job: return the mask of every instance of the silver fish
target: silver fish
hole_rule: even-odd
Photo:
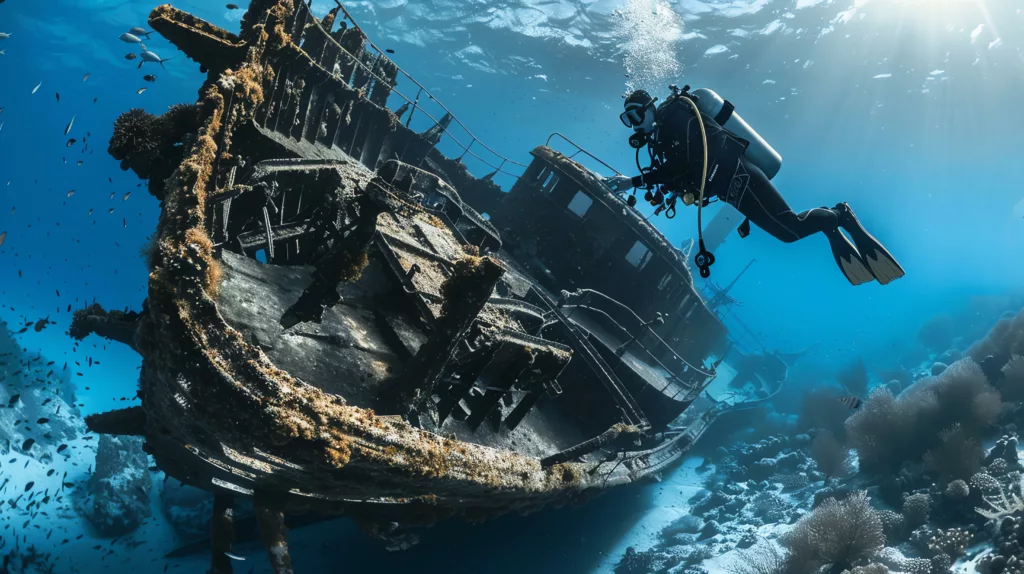
[[[144,63],[149,62],[158,63],[163,67],[163,63],[173,58],[161,59],[156,53],[146,50],[148,51],[143,51],[140,55],[141,60],[138,67],[141,68]]]
[[[73,125],[76,118],[75,114],[69,123],[66,127],[64,131],[64,135],[66,136],[71,130]]]
[[[39,90],[42,85],[42,82],[41,82],[32,90],[31,94],[33,94],[33,95]]]
[[[229,558],[233,560],[240,561],[245,561],[246,559],[247,558],[232,553],[226,552],[224,552],[224,555]]]
[[[124,33],[118,38],[127,43],[137,43],[142,44],[142,39],[135,35],[130,33]]]
[[[140,95],[147,91],[148,88],[143,87],[143,88],[138,89],[136,93],[138,94],[136,95]]]
[[[0,33],[0,40],[2,40],[7,39],[11,37],[11,33]]]
[[[134,27],[129,30],[130,34],[137,36],[144,36],[148,39],[150,34],[154,31],[147,31],[143,28],[139,27]]]

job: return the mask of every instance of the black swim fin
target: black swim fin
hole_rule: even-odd
[[[825,233],[829,240],[833,255],[840,269],[852,285],[859,285],[873,281],[875,277],[857,249],[838,228]]]
[[[860,253],[863,261],[880,284],[884,285],[904,276],[905,272],[888,250],[876,239],[865,230],[848,204],[842,202],[832,210],[837,213],[841,227],[849,234]]]

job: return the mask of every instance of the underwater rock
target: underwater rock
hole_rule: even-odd
[[[700,532],[704,525],[704,521],[697,516],[689,515],[684,515],[672,523],[662,531],[662,536],[666,538],[680,534],[696,534]]]
[[[1017,436],[1003,435],[988,452],[984,460],[985,466],[990,466],[998,459],[1004,460],[1011,468],[1020,468],[1021,464],[1019,458],[1019,454],[1018,450],[1019,446]]]
[[[949,365],[945,363],[941,362],[934,362],[930,368],[930,372],[931,376],[938,376],[947,370]]]
[[[775,459],[778,471],[783,472],[792,472],[801,468],[807,461],[807,456],[797,450],[786,454],[784,454]]]
[[[630,546],[626,550],[624,555],[614,569],[615,574],[646,574],[651,571],[650,567],[654,558],[652,551],[638,552],[634,547]]]
[[[142,438],[110,435],[101,435],[96,455],[95,471],[85,487],[76,493],[75,508],[87,519],[101,537],[118,537],[133,531],[150,515],[150,500],[149,493],[152,483],[148,470],[148,459],[142,448]]]
[[[189,542],[202,539],[210,534],[210,521],[213,511],[213,496],[208,492],[185,485],[175,480],[167,480],[162,483],[160,491],[161,510],[180,541],[185,541]]]
[[[722,529],[719,523],[713,520],[705,523],[700,532],[698,540],[706,540],[722,533]]]
[[[748,476],[753,479],[760,480],[769,478],[775,475],[778,470],[777,462],[773,459],[768,458],[764,458],[752,464],[748,471]]]

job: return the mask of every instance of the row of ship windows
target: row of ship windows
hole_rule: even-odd
[[[639,270],[643,269],[650,260],[652,253],[648,247],[641,241],[637,240],[625,256],[626,260]],[[567,206],[568,210],[578,217],[583,218],[594,203],[593,199],[582,190],[577,192]],[[540,188],[543,192],[550,193],[557,184],[559,179],[555,171],[545,167],[538,176],[538,180],[544,178]],[[660,281],[658,285],[658,290],[665,290],[670,287],[673,275],[671,272],[667,272]]]

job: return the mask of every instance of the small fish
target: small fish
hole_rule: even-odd
[[[147,62],[158,63],[163,67],[163,63],[173,58],[162,59],[156,54],[152,51],[144,50],[140,55],[141,60],[138,68],[141,68],[143,64]]]
[[[127,201],[131,196],[131,192],[128,192],[123,196],[122,201]]]
[[[20,394],[15,394],[10,397],[8,404],[8,408],[12,408],[18,401],[20,398]]]
[[[87,81],[91,75],[91,73],[86,73],[83,77],[83,82]]]
[[[24,492],[28,492],[32,489],[34,485],[34,481],[30,481],[25,485],[24,490]]]
[[[394,50],[389,48],[384,51],[389,54],[393,54],[395,53]]]
[[[70,138],[66,144],[66,147],[70,147],[76,143],[78,141],[74,138]],[[66,160],[65,158],[65,162],[66,164]]]
[[[67,125],[64,131],[64,135],[67,136],[71,130],[77,116],[75,114],[73,117]]]
[[[45,418],[39,418],[36,422],[36,424],[47,424],[49,421],[49,419],[44,417]]]
[[[860,407],[863,401],[856,397],[844,397],[838,400],[850,410],[855,410]]]
[[[57,103],[61,102],[60,101],[60,95],[58,91],[55,95]]]
[[[125,59],[130,61],[134,60],[138,57],[137,54],[133,53],[129,53],[124,56]]]
[[[33,95],[41,88],[42,84],[42,82],[41,82],[31,91],[31,95]]]
[[[245,561],[246,559],[247,558],[232,553],[226,552],[224,552],[224,555],[229,558],[233,560],[240,561]]]
[[[45,329],[45,328],[49,323],[48,318],[44,318],[46,319],[41,319],[36,322],[34,326],[34,331],[38,333]]]
[[[62,452],[68,448],[68,445],[66,444],[62,444],[57,448],[56,452],[59,453],[61,453]]]
[[[143,79],[148,82],[154,82],[158,79],[156,75],[144,75]]]
[[[229,10],[235,10],[239,9],[239,6],[235,4],[231,3],[230,3],[226,5],[226,8]]]
[[[24,451],[28,451],[35,444],[35,440],[32,438],[28,438],[23,442],[22,446],[22,450]]]
[[[129,33],[138,36],[144,36],[149,40],[149,35],[154,31],[147,31],[143,28],[139,27],[134,27],[129,30]]]
[[[110,200],[113,200],[115,196],[116,192],[111,192],[110,196],[109,197]]]
[[[6,239],[7,233],[5,230],[4,232],[0,232],[0,245],[1,247]]]
[[[130,33],[124,33],[118,38],[122,41],[128,43],[135,43],[142,44],[142,39],[135,35]]]
[[[82,160],[78,160],[76,163],[77,166],[82,166],[84,163],[84,161]]]
[[[143,88],[139,88],[136,93],[138,94],[136,95],[140,95],[142,94],[148,90],[148,88],[144,87]]]
[[[0,33],[0,40],[4,40],[9,38],[11,37],[11,33]]]
[[[111,207],[108,211],[108,214],[110,214],[114,213],[115,209]]]

